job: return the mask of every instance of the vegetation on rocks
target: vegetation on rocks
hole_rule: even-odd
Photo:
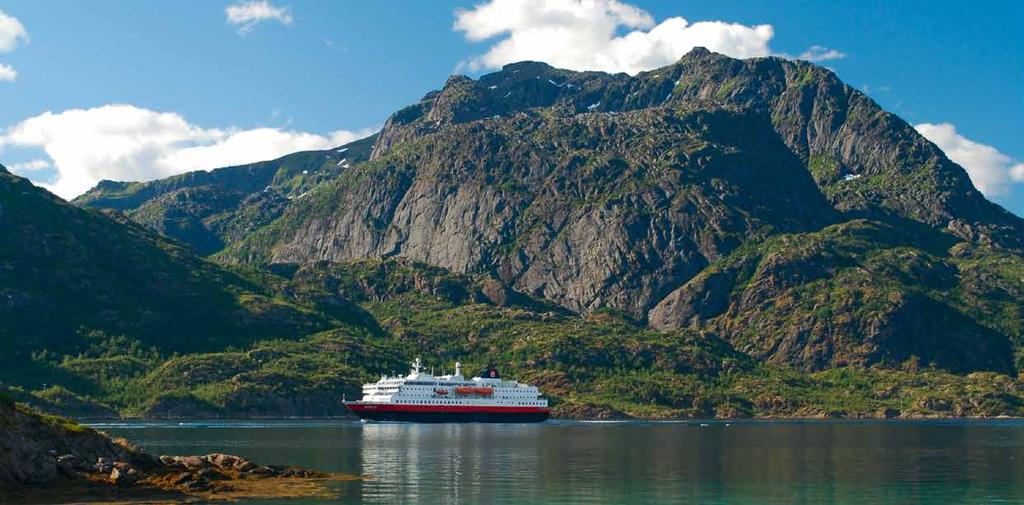
[[[353,164],[365,161],[369,156],[374,137],[368,137],[331,150],[299,152],[275,160],[213,170],[192,172],[157,181],[136,183],[130,182],[103,181],[90,191],[75,199],[74,203],[85,207],[120,210],[133,220],[169,237],[182,241],[200,255],[214,253],[230,243],[240,240],[256,229],[274,220],[293,200],[301,198],[318,183],[335,178]]]
[[[737,60],[696,48],[673,65],[634,76],[560,70],[538,62],[516,63],[475,80],[459,75],[391,117],[378,135],[336,150],[299,153],[269,162],[189,174],[147,183],[103,182],[71,206],[0,170],[0,335],[2,379],[20,400],[75,416],[109,411],[142,416],[334,415],[343,413],[337,399],[383,373],[400,372],[417,355],[443,367],[458,359],[471,367],[492,363],[542,387],[561,416],[1022,416],[1020,373],[1024,366],[1024,221],[983,198],[960,167],[900,119],[819,66],[772,57]]]
[[[247,278],[248,273],[229,270],[198,258],[181,245],[112,216],[70,205],[4,170],[0,174],[0,236],[0,318],[0,364],[3,381],[37,388],[45,383],[62,385],[66,377],[52,365],[64,356],[86,355],[108,359],[115,365],[131,367],[133,356],[119,357],[125,349],[161,353],[209,351],[266,338],[300,336],[334,326],[337,322],[321,313],[275,296],[269,289]]]
[[[385,374],[404,373],[412,357],[425,357],[439,374],[460,359],[469,370],[496,363],[507,375],[539,385],[551,400],[555,414],[574,417],[837,417],[1015,416],[1024,414],[1024,384],[1016,377],[994,372],[956,374],[913,357],[895,366],[849,364],[809,374],[791,366],[752,359],[722,339],[698,329],[654,330],[618,311],[597,311],[583,317],[523,295],[489,298],[491,280],[453,274],[419,263],[395,259],[341,265],[325,263],[306,265],[279,279],[276,288],[306,303],[336,297],[353,301],[373,325],[342,327],[295,340],[268,340],[226,351],[165,357],[127,347],[117,362],[100,355],[71,357],[53,364],[75,384],[89,384],[78,404],[104,404],[126,415],[150,417],[210,417],[296,415],[344,415],[339,397],[359,395],[359,385]],[[46,391],[19,393],[27,401],[41,403]]]
[[[324,483],[327,478],[340,478],[296,467],[261,466],[240,457],[223,454],[201,456],[152,456],[122,439],[114,439],[64,418],[42,414],[15,402],[0,392],[0,498],[6,503],[58,503],[124,500],[180,502],[184,500],[233,500],[244,498],[307,497],[334,497]]]

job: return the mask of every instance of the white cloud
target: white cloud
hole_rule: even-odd
[[[846,54],[838,50],[818,45],[814,45],[806,51],[802,53],[798,56],[798,59],[804,60],[812,62],[825,61],[839,59],[846,57]]]
[[[14,50],[20,42],[29,42],[29,35],[19,20],[0,10],[0,53],[6,53]],[[15,81],[17,77],[17,72],[11,65],[0,63],[0,81],[9,82]]]
[[[692,23],[682,17],[671,17],[657,23],[647,11],[618,0],[489,0],[470,9],[456,9],[454,29],[463,33],[469,41],[478,42],[497,39],[484,54],[472,57],[459,65],[473,71],[500,67],[508,63],[525,60],[540,60],[561,68],[627,73],[631,74],[671,64],[695,47],[701,46],[732,57],[743,58],[780,54],[772,51],[769,44],[774,35],[774,28],[769,24],[749,25],[719,21],[704,21]],[[846,56],[839,51],[821,46],[813,46],[800,57],[814,61],[830,60]]]
[[[19,42],[29,42],[29,35],[19,20],[1,11],[0,12],[0,53],[4,53],[9,52],[16,48]]]
[[[262,21],[277,21],[285,25],[292,25],[293,19],[290,7],[276,7],[267,0],[251,0],[229,5],[225,10],[228,23],[238,26],[239,32],[244,34],[252,30]]]
[[[14,68],[9,65],[0,63],[0,81],[11,82],[15,81],[17,77],[17,72]]]
[[[713,51],[742,58],[772,54],[768,44],[775,33],[770,25],[749,26],[718,21],[690,23],[682,17],[671,17],[658,24],[645,10],[616,0],[490,0],[471,9],[455,11],[454,29],[463,32],[468,40],[476,42],[501,37],[485,54],[471,58],[464,63],[471,71],[499,67],[508,63],[524,60],[540,60],[560,68],[635,73],[672,63],[694,47],[703,46]],[[631,29],[629,33],[618,35],[619,29]]]
[[[866,94],[879,93],[887,93],[892,91],[892,87],[888,85],[870,85],[865,83],[861,87],[861,91]]]
[[[86,191],[102,179],[129,181],[145,181],[189,171],[248,163],[275,158],[295,151],[331,148],[370,134],[371,130],[334,132],[324,135],[270,128],[243,130],[232,128],[205,128],[191,124],[178,114],[154,111],[129,105],[117,104],[88,109],[73,109],[57,113],[47,112],[8,127],[0,137],[0,146],[24,146],[42,148],[57,171],[53,184],[40,184],[59,196],[70,199]]]
[[[26,162],[16,163],[6,166],[12,173],[23,174],[45,170],[51,167],[51,163],[46,160],[40,159],[37,159]]]
[[[160,163],[170,167],[189,167],[183,171],[228,166],[276,158],[282,155],[302,150],[325,149],[338,146],[369,135],[369,131],[354,132],[346,131],[333,132],[325,136],[303,132],[285,131],[275,128],[259,128],[255,129],[238,131],[219,139],[214,143],[181,148],[176,150],[161,158]]]
[[[1010,175],[1013,180],[1017,182],[1024,182],[1024,163],[1019,163],[1010,168]]]
[[[960,135],[952,123],[923,123],[915,125],[915,129],[945,152],[947,157],[963,167],[978,190],[988,197],[996,197],[1007,196],[1010,192],[1014,182],[1024,182],[1024,163],[1013,164],[1012,158],[991,146],[972,141]]]

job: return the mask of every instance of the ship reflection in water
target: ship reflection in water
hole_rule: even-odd
[[[295,464],[327,471],[368,475],[367,481],[338,482],[339,504],[435,503],[470,504],[596,504],[701,503],[766,505],[804,503],[875,504],[1024,503],[1024,421],[798,422],[577,423],[553,421],[537,424],[430,424],[287,420],[254,422],[118,423],[99,427],[116,436],[124,436],[153,451],[168,454],[230,452],[274,464]],[[288,501],[308,505],[323,501]]]
[[[940,423],[918,425],[902,423],[573,423],[538,425],[442,425],[364,424],[361,449],[362,471],[373,478],[361,484],[358,498],[365,503],[676,503],[680,502],[758,504],[811,503],[985,503],[994,500],[1024,500],[1024,427]]]
[[[411,501],[441,503],[483,503],[501,499],[517,479],[536,479],[536,475],[527,469],[536,467],[543,455],[527,440],[536,435],[535,430],[522,429],[523,425],[502,425],[495,431],[496,425],[472,424],[425,425],[419,424],[379,424],[367,423],[362,429],[362,472],[370,478],[362,484],[362,499],[368,502],[393,503],[396,498],[401,502]]]

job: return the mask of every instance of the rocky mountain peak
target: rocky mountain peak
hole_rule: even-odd
[[[701,57],[706,56],[714,54],[705,47],[701,46],[695,46],[683,57]]]
[[[808,168],[820,188],[838,210],[859,216],[878,218],[893,214],[1005,247],[1024,248],[1024,221],[989,202],[973,188],[964,170],[948,160],[940,150],[917,133],[910,124],[884,110],[870,98],[842,82],[832,71],[807,62],[771,57],[739,60],[696,47],[674,64],[635,75],[566,71],[539,62],[518,62],[475,80],[464,77],[449,81],[441,91],[395,114],[386,124],[371,156],[379,159],[395,145],[432,135],[447,127],[474,122],[505,121],[514,116],[544,110],[545,115],[616,114],[659,108],[676,110],[723,109],[748,112],[771,123],[774,132]]]

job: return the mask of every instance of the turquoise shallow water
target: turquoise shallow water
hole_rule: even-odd
[[[639,423],[550,422],[533,425],[462,425],[366,424],[346,421],[286,420],[280,421],[138,422],[93,425],[112,434],[126,437],[157,454],[234,453],[268,464],[297,464],[317,469],[368,475],[364,482],[338,483],[343,504],[440,503],[463,504],[623,504],[672,503],[729,504],[947,504],[1024,503],[1024,421],[883,421],[859,422],[776,421]]]

